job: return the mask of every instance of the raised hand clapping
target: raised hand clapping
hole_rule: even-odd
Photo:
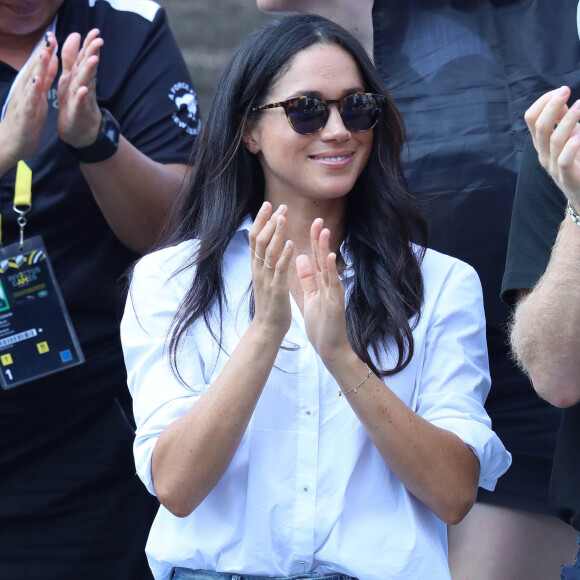
[[[525,119],[530,131],[541,164],[550,174],[558,186],[566,195],[576,211],[580,211],[580,126],[578,122],[580,118],[580,101],[575,102],[569,109],[566,103],[570,96],[570,89],[566,86],[542,95],[526,112]]]
[[[38,148],[42,132],[47,119],[48,109],[47,94],[57,73],[58,63],[55,53],[57,44],[53,32],[48,32],[23,69],[15,85],[6,108],[5,114],[0,123],[0,141],[3,145],[0,149],[0,176],[19,161],[32,156]]]
[[[307,336],[324,362],[342,356],[350,349],[346,328],[344,298],[344,289],[338,273],[337,266],[336,253],[330,251],[329,241],[331,233],[329,229],[323,227],[323,220],[319,218],[313,222],[310,232],[312,259],[305,255],[298,256],[296,264],[304,296],[304,314]]]

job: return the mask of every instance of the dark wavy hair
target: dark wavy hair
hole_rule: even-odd
[[[172,369],[178,374],[177,351],[189,327],[202,318],[221,348],[221,320],[226,306],[222,268],[224,252],[246,215],[255,217],[264,200],[264,177],[259,161],[243,146],[242,135],[246,120],[257,121],[261,113],[251,109],[264,103],[272,88],[290,67],[294,56],[301,51],[317,43],[336,44],[349,53],[357,64],[368,92],[384,94],[385,102],[380,119],[373,131],[373,145],[367,165],[346,200],[344,240],[354,268],[354,281],[346,308],[348,337],[355,352],[379,376],[388,376],[401,370],[409,363],[414,351],[411,320],[418,322],[424,291],[420,267],[427,238],[426,226],[405,187],[400,165],[400,157],[405,138],[405,129],[400,115],[363,47],[353,36],[336,24],[319,16],[299,14],[282,18],[251,34],[237,47],[218,81],[207,119],[195,146],[192,174],[171,222],[164,245],[173,245],[189,239],[199,239],[199,251],[175,273],[195,267],[193,283],[176,312],[170,333],[169,347]],[[369,346],[378,361],[391,336],[398,348],[396,365],[389,369],[377,369],[368,352]],[[213,331],[211,321],[219,320],[219,333]],[[254,313],[251,299],[250,316]]]

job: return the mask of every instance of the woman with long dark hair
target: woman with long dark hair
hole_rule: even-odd
[[[478,484],[491,488],[509,465],[509,455],[491,429],[483,405],[489,386],[481,289],[473,269],[456,260],[425,249],[425,227],[402,183],[399,160],[404,141],[404,124],[361,45],[343,29],[320,17],[299,15],[284,18],[249,36],[234,53],[217,86],[207,122],[199,138],[191,180],[164,247],[136,265],[121,331],[138,429],[135,446],[137,472],[162,505],[149,537],[147,553],[157,579],[354,578],[377,580],[402,577],[448,579],[445,524],[459,522],[473,505]]]

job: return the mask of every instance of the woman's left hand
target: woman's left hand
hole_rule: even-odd
[[[296,262],[297,271],[304,297],[304,316],[307,335],[319,355],[325,363],[342,356],[351,349],[347,335],[345,315],[344,289],[338,274],[336,260],[336,254],[330,251],[329,246],[330,232],[327,228],[323,228],[323,219],[317,218],[312,224],[310,232],[312,259],[305,255],[298,256]]]
[[[76,148],[82,148],[90,145],[98,138],[102,117],[96,98],[96,75],[99,62],[99,52],[104,42],[99,36],[99,29],[92,29],[87,35],[81,48],[81,36],[76,32],[68,36],[62,48],[61,57],[63,70],[58,85],[58,94],[59,112],[57,124],[58,133],[63,141]]]

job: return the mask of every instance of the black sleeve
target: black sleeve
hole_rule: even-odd
[[[530,136],[528,135],[524,149],[522,163],[517,183],[511,222],[506,263],[501,292],[502,298],[509,305],[513,304],[518,290],[532,288],[546,269],[560,225],[565,215],[566,198],[540,164]]]
[[[104,5],[94,17],[105,43],[102,49],[97,90],[101,106],[109,108],[120,124],[122,134],[136,147],[150,158],[163,163],[187,163],[195,138],[200,130],[201,124],[196,94],[185,62],[168,23],[165,11],[159,7],[152,21],[130,11],[115,10],[100,2],[94,8]]]

